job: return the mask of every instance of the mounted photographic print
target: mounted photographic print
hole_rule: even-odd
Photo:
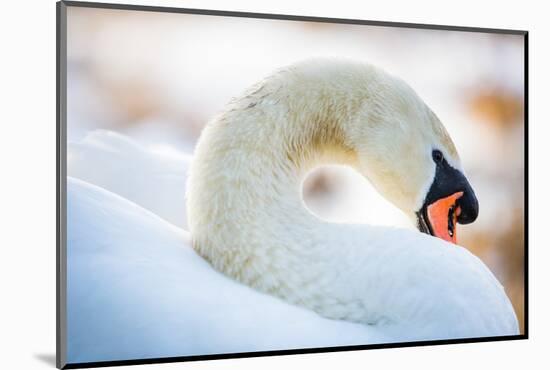
[[[370,21],[77,2],[59,2],[58,10],[58,215],[57,366],[69,368],[458,343],[527,338],[526,228],[527,186],[527,32]]]

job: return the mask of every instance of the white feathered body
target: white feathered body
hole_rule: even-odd
[[[380,193],[409,215],[418,206],[433,177],[430,153],[419,152],[419,145],[437,141],[452,167],[462,169],[455,148],[437,118],[406,84],[371,66],[337,61],[309,61],[278,72],[247,91],[204,128],[194,157],[188,184],[187,214],[194,249],[218,271],[193,252],[188,234],[164,220],[179,224],[186,218],[180,199],[187,173],[185,162],[152,155],[123,137],[102,132],[69,147],[69,173],[105,189],[74,179],[68,180],[67,219],[68,226],[67,255],[68,361],[77,362],[270,350],[313,347],[509,335],[518,334],[517,318],[501,285],[481,261],[465,249],[417,232],[392,228],[324,222],[306,209],[301,194],[301,182],[309,170],[323,163],[347,164],[369,179]]]

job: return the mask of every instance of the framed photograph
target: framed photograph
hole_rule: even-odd
[[[72,368],[151,363],[521,339],[528,338],[527,303],[527,31],[219,11],[64,1],[57,3],[58,212],[57,217],[57,367]]]

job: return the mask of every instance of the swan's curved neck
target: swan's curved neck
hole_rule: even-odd
[[[227,121],[225,130],[232,138],[222,155],[215,156],[224,159],[216,164],[223,177],[224,190],[216,189],[227,196],[227,200],[231,199],[231,208],[226,210],[233,217],[239,218],[245,215],[263,222],[258,229],[258,233],[277,226],[289,230],[293,228],[298,234],[304,235],[299,228],[307,222],[309,228],[320,221],[309,212],[305,206],[302,195],[302,183],[309,172],[315,167],[325,164],[341,164],[355,167],[357,163],[356,153],[345,141],[345,135],[338,121],[331,117],[320,117],[313,114],[295,118],[290,115],[281,117],[281,122],[266,121],[254,123],[255,133],[259,138],[248,135],[245,128],[230,128],[230,123],[246,126],[244,121]]]
[[[302,199],[302,182],[307,172],[316,166],[324,163],[357,164],[357,156],[347,139],[343,121],[348,121],[359,103],[345,94],[324,94],[322,90],[310,91],[294,87],[292,97],[282,94],[283,89],[274,81],[267,85],[256,86],[247,96],[232,103],[227,110],[204,129],[196,150],[188,190],[188,209],[190,230],[194,241],[194,248],[218,269],[248,284],[269,292],[278,293],[293,301],[301,301],[300,286],[313,283],[321,272],[316,264],[328,263],[334,256],[335,242],[330,240],[336,226],[322,221],[308,211]],[[295,282],[290,283],[289,274],[295,274]],[[317,107],[331,107],[320,112]]]
[[[450,248],[440,240],[408,230],[323,222],[308,211],[301,196],[302,179],[311,168],[322,163],[342,163],[354,167],[380,185],[377,170],[395,182],[383,159],[396,145],[391,137],[381,138],[384,130],[378,126],[388,104],[382,91],[392,85],[403,94],[395,94],[390,114],[396,114],[398,106],[417,107],[406,112],[424,117],[425,110],[414,94],[404,92],[402,84],[366,67],[349,66],[330,73],[319,73],[310,80],[309,75],[315,73],[315,65],[308,65],[297,80],[291,71],[274,75],[231,103],[226,110],[205,127],[195,151],[187,189],[188,222],[195,250],[222,272],[248,285],[309,308],[327,317],[367,323],[417,323],[414,334],[423,338],[471,334],[470,328],[479,328],[481,315],[488,332],[501,326],[501,321],[492,326],[494,314],[484,303],[492,299],[503,313],[510,311],[509,302],[502,298],[502,292],[495,280],[479,261],[459,248]],[[394,197],[404,191],[402,186],[392,193]],[[361,73],[349,73],[350,69],[361,68]],[[364,86],[370,86],[370,93],[364,94]],[[359,158],[369,158],[369,163],[360,162]],[[399,166],[410,164],[405,158]],[[372,83],[376,78],[381,78],[380,84]],[[474,295],[470,301],[460,298]],[[358,130],[371,130],[361,135]],[[458,321],[466,324],[455,328]]]

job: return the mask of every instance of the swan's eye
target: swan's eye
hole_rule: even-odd
[[[432,153],[432,157],[435,163],[441,163],[443,160],[443,156],[442,152],[438,150],[434,150]]]

